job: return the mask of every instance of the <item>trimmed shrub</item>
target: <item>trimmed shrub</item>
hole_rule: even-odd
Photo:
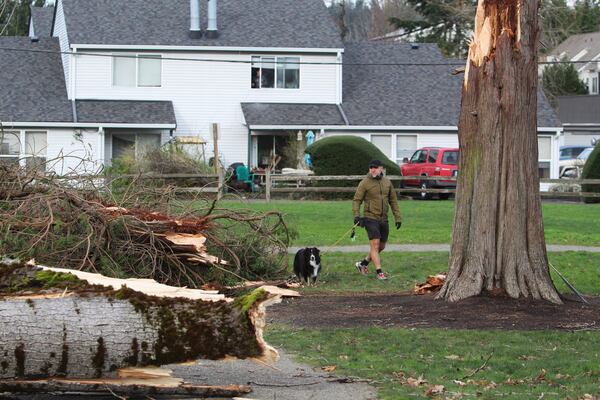
[[[582,179],[600,179],[600,142],[596,144],[594,149],[588,158],[583,168],[582,175]],[[600,184],[582,184],[582,192],[589,192],[600,193]],[[600,198],[596,197],[584,197],[584,201],[587,203],[600,203]]]
[[[306,151],[311,157],[313,165],[313,169],[316,175],[360,175],[367,174],[369,161],[373,159],[378,159],[382,161],[386,170],[386,175],[401,175],[399,166],[388,158],[374,145],[361,137],[351,136],[330,136],[317,141],[307,148]]]

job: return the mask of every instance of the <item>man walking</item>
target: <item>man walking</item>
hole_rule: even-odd
[[[354,224],[366,228],[370,244],[369,254],[363,260],[356,263],[356,267],[360,273],[364,275],[368,274],[368,265],[371,260],[376,267],[377,278],[383,280],[387,279],[381,268],[380,252],[385,248],[389,233],[388,218],[388,210],[390,205],[394,214],[396,230],[401,227],[401,217],[396,194],[390,180],[383,175],[383,163],[379,160],[372,160],[369,164],[369,173],[359,184],[353,199],[352,207],[354,218]],[[360,206],[364,202],[363,212],[364,218],[360,218]]]

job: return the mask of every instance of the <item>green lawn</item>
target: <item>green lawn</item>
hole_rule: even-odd
[[[298,232],[294,245],[313,245],[322,246],[333,245],[352,225],[353,219],[350,201],[275,201],[268,203],[261,201],[242,202],[238,201],[225,201],[222,206],[246,208],[263,211],[276,210],[284,213],[287,224]],[[392,230],[389,243],[417,244],[422,243],[450,243],[451,239],[454,205],[454,201],[427,201],[401,200],[400,206],[403,217],[403,224],[400,231]],[[600,204],[543,203],[543,212],[547,244],[600,246]],[[365,231],[360,228],[357,232],[357,239],[354,243],[347,236],[340,241],[339,245],[365,244],[367,240]]]
[[[381,399],[427,398],[425,394],[433,385],[443,385],[444,391],[439,398],[461,398],[546,399],[583,398],[584,394],[600,395],[600,336],[599,332],[511,331],[480,331],[472,330],[363,328],[307,330],[278,325],[268,325],[266,339],[270,344],[283,347],[297,359],[317,367],[336,366],[335,374],[372,380]],[[489,359],[485,367],[475,373]]]
[[[380,399],[428,398],[425,393],[435,385],[443,385],[444,391],[438,398],[495,398],[518,399],[530,398],[577,399],[587,394],[600,395],[600,332],[524,331],[380,328],[324,329],[304,329],[283,325],[267,325],[266,338],[270,344],[283,348],[295,358],[318,368],[336,366],[335,374],[371,380],[377,389]],[[325,253],[322,258],[324,269],[318,287],[302,288],[303,292],[319,293],[384,292],[403,292],[411,290],[415,282],[422,282],[427,275],[446,270],[448,252],[413,253],[383,252],[383,267],[392,277],[387,281],[377,281],[373,274],[366,277],[357,273],[352,265],[363,255],[354,253]],[[565,252],[549,254],[549,260],[578,289],[586,295],[600,295],[600,253]],[[571,293],[563,281],[553,273],[552,277],[560,292]],[[486,366],[474,374],[488,359]]]
[[[323,253],[322,258],[323,271],[321,275],[319,284],[315,287],[308,287],[300,290],[307,292],[331,293],[368,292],[404,292],[412,290],[416,282],[424,282],[427,276],[442,272],[447,271],[448,253],[444,252],[414,253],[382,252],[382,267],[389,275],[390,279],[386,281],[378,281],[373,273],[367,276],[360,275],[353,265],[365,255],[361,253]],[[572,252],[549,253],[549,261],[556,268],[582,293],[600,295],[600,253]],[[552,277],[556,286],[560,292],[571,293],[562,280],[551,270]],[[290,263],[294,261],[290,256]]]

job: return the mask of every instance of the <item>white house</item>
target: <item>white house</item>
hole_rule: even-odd
[[[206,140],[211,151],[210,125],[218,122],[220,129],[218,148],[224,165],[240,161],[252,166],[260,165],[271,150],[277,152],[282,139],[311,129],[320,137],[343,134],[361,135],[378,146],[387,156],[399,162],[421,146],[458,146],[457,127],[462,77],[449,74],[461,61],[443,59],[436,45],[375,42],[343,44],[322,0],[220,0],[115,0],[57,0],[53,13],[32,12],[29,38],[0,38],[0,118],[5,132],[0,157],[5,160],[52,158],[67,154],[71,156],[50,167],[60,173],[107,164],[131,145],[138,149],[158,145],[178,136],[197,136]],[[542,94],[538,103],[539,163],[544,176],[558,176],[558,147],[561,142],[561,125]],[[51,37],[43,37],[48,25]]]
[[[586,83],[589,94],[595,95],[599,94],[600,62],[600,32],[586,33],[573,35],[569,37],[555,48],[546,58],[547,61],[565,61],[577,62],[574,64],[580,79]]]

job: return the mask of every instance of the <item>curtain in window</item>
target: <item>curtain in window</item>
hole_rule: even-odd
[[[549,137],[538,137],[538,156],[539,160],[549,160],[552,158],[551,155],[551,138]]]
[[[401,162],[405,158],[410,158],[414,152],[417,148],[417,135],[397,135],[396,140],[397,141],[396,146],[396,158],[397,162]]]
[[[389,158],[391,157],[391,143],[392,145],[391,135],[371,135],[371,142],[377,147]]]
[[[147,87],[161,87],[161,55],[140,55],[138,59],[138,86]]]
[[[277,65],[277,88],[299,88],[299,57],[279,57]]]
[[[43,170],[45,170],[47,146],[47,136],[46,132],[25,132],[25,156],[32,156],[26,158],[26,166],[29,168],[37,168]]]
[[[131,58],[115,57],[113,59],[113,86],[120,86],[131,87],[135,86],[136,64],[136,59],[132,57]]]

